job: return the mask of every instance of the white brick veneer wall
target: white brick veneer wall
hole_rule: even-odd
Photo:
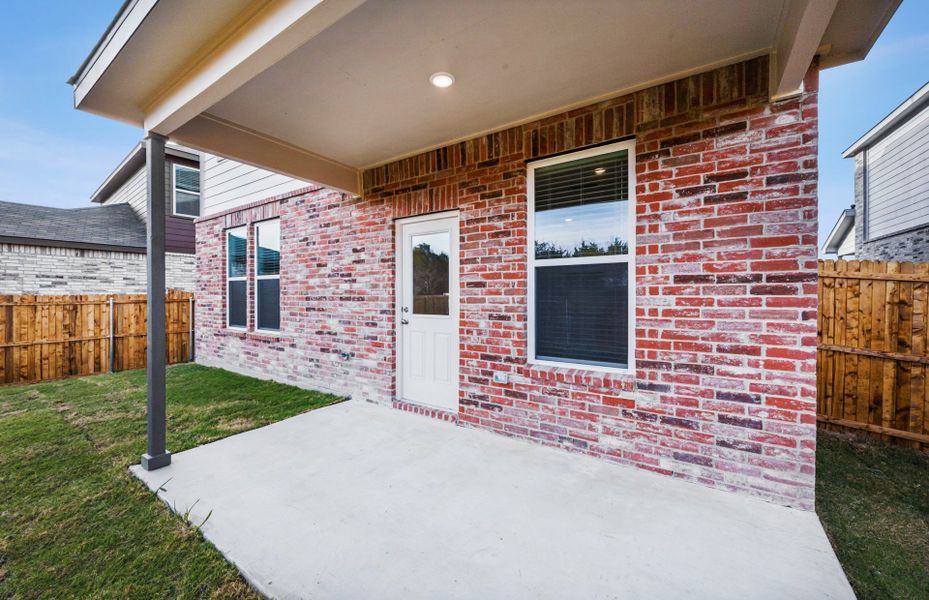
[[[122,252],[34,246],[11,244],[0,244],[0,294],[33,294],[40,295],[73,294],[144,293],[146,289],[146,263],[144,254]],[[166,287],[190,291],[195,291],[195,255],[168,253],[166,257]]]

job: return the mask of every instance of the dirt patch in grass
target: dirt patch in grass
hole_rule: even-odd
[[[255,427],[254,421],[247,418],[240,417],[230,420],[220,420],[217,426],[220,430],[237,431],[241,431],[251,429]]]

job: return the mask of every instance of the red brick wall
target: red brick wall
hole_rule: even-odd
[[[418,155],[366,171],[364,200],[320,189],[199,222],[197,238],[201,284],[198,293],[198,357],[202,361],[312,387],[322,388],[592,455],[806,509],[812,509],[815,459],[815,390],[817,69],[811,69],[804,95],[773,104],[767,101],[767,59],[759,58]],[[633,135],[637,138],[636,376],[622,376],[528,365],[526,350],[526,160]],[[460,409],[456,415],[440,414],[394,401],[394,218],[452,209],[460,209],[461,286]],[[223,330],[222,229],[278,213],[282,214],[282,335],[231,334]],[[510,373],[509,385],[492,383],[493,370]]]

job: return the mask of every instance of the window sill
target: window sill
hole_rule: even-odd
[[[569,383],[617,388],[627,391],[633,391],[634,387],[635,375],[634,371],[591,367],[567,367],[550,365],[542,363],[529,363],[529,378],[538,379],[562,383]]]
[[[253,330],[248,335],[249,339],[264,341],[275,342],[289,340],[289,337],[282,335],[280,331],[258,330]]]
[[[284,335],[279,332],[260,330],[251,330],[232,328],[226,328],[218,331],[219,335],[243,339],[270,342],[286,342],[291,340],[291,337]]]

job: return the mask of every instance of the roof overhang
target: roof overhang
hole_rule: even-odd
[[[91,203],[103,203],[146,164],[145,144],[140,142],[130,151],[94,192],[91,196]],[[194,151],[169,143],[166,147],[166,155],[188,161],[199,163],[199,155]]]
[[[843,158],[852,157],[881,139],[918,112],[929,106],[929,84],[928,82],[906,100],[843,152]]]
[[[849,231],[853,229],[855,224],[855,211],[852,207],[844,210],[827,237],[823,245],[823,252],[827,254],[833,254],[837,253]]]
[[[189,146],[354,194],[361,194],[360,172],[368,168],[425,150],[760,55],[770,55],[770,94],[774,100],[799,93],[808,67],[818,53],[825,67],[862,59],[899,4],[899,0],[698,0],[683,11],[675,0],[628,3],[597,0],[526,2],[514,0],[482,0],[464,3],[453,0],[200,0],[193,2],[129,0],[73,80],[76,108],[137,125]],[[441,91],[428,85],[430,73],[449,70],[459,79],[453,87]]]

